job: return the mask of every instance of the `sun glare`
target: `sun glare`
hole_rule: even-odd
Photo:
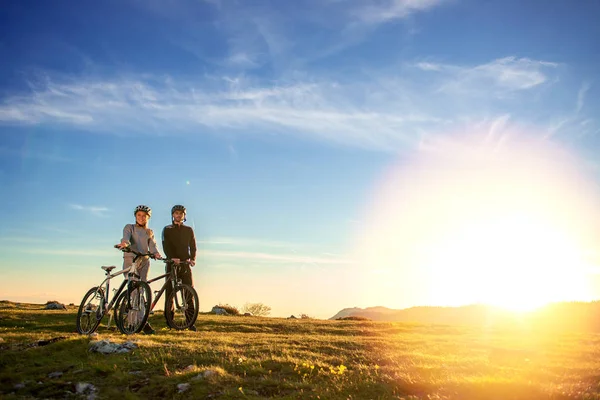
[[[430,270],[435,304],[443,304],[456,297],[455,293],[460,292],[469,297],[465,302],[485,303],[518,311],[528,311],[553,301],[577,299],[586,296],[585,265],[578,247],[568,235],[555,229],[547,221],[535,220],[524,215],[510,214],[498,217],[498,213],[492,213],[475,223],[456,224],[455,236],[431,243],[431,253],[423,259],[423,268]]]
[[[589,301],[594,297],[588,283],[589,271],[594,267],[584,256],[594,244],[594,226],[598,226],[598,214],[593,203],[600,204],[595,188],[586,181],[573,158],[562,150],[539,144],[485,147],[471,141],[464,140],[440,145],[433,151],[422,152],[412,163],[397,168],[386,178],[369,211],[369,221],[360,239],[359,256],[364,266],[368,290],[374,302],[392,307],[404,307],[412,305],[432,305],[453,306],[482,303],[519,311],[531,310],[551,302],[576,300]]]

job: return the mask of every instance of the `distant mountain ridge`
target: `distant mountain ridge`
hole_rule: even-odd
[[[359,316],[369,318],[375,320],[384,320],[386,319],[372,318],[372,316],[379,317],[388,316],[388,315],[397,313],[404,310],[392,309],[381,306],[377,306],[375,307],[369,307],[364,309],[356,307],[350,308],[346,308],[340,311],[335,315],[328,319],[333,320],[340,318],[348,317],[353,316]]]
[[[400,322],[439,323],[479,323],[483,317],[488,318],[492,315],[495,317],[511,318],[515,314],[495,307],[483,305],[467,305],[469,306],[452,307],[430,306],[420,306],[403,309],[393,309],[382,306],[368,307],[363,309],[356,307],[343,309],[329,319],[332,320],[348,317],[362,317],[377,321]]]
[[[381,306],[362,308],[355,307],[342,309],[329,319],[334,320],[349,317],[361,317],[376,321],[399,322],[458,325],[514,325],[536,327],[600,331],[600,301],[591,302],[566,302],[550,304],[533,311],[520,313],[486,305],[470,305],[455,307],[421,306],[402,309],[393,309]]]

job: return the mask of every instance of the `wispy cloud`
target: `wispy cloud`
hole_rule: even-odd
[[[448,66],[440,64],[433,63],[427,62],[420,62],[416,64],[417,67],[424,71],[435,71],[437,72],[445,70]]]
[[[549,139],[561,136],[564,138],[568,137],[570,141],[577,140],[582,140],[588,137],[595,137],[600,131],[597,121],[594,117],[591,117],[585,113],[585,107],[586,97],[588,92],[592,86],[590,82],[583,82],[577,92],[576,104],[574,109],[570,108],[561,110],[553,115],[548,123],[545,138]],[[596,160],[590,160],[590,165],[596,164]]]
[[[194,134],[225,129],[299,136],[342,145],[382,151],[396,151],[418,147],[425,136],[462,127],[466,123],[485,121],[510,115],[513,121],[529,118],[539,124],[540,116],[554,124],[556,112],[540,105],[552,95],[559,97],[564,94],[553,84],[564,70],[554,62],[505,56],[480,65],[459,65],[436,63],[429,60],[404,64],[397,70],[367,71],[352,78],[302,75],[293,79],[276,79],[268,81],[246,75],[204,76],[195,80],[147,75],[123,76],[103,79],[84,77],[44,77],[33,82],[29,93],[5,97],[0,103],[0,123],[54,125],[107,133],[124,130],[140,134],[162,133],[166,130],[175,134]],[[581,86],[578,99],[578,110],[583,111],[584,96],[589,87]],[[577,128],[592,131],[596,128],[593,120]],[[89,211],[100,214],[104,211],[100,207]],[[581,121],[592,118],[582,114]],[[543,96],[533,97],[543,89]],[[529,115],[522,111],[526,104]]]
[[[272,263],[306,264],[321,265],[343,265],[352,264],[352,260],[336,256],[316,256],[293,254],[282,254],[265,252],[235,251],[201,250],[200,258],[209,257],[212,259],[227,259],[246,260],[255,262]],[[58,249],[54,248],[46,248],[14,247],[10,249],[10,253],[31,254],[36,255],[59,256],[78,257],[83,256],[106,257],[114,257],[114,251],[108,250],[85,248],[62,248]],[[8,252],[9,248],[3,249]]]
[[[17,156],[23,158],[28,158],[46,161],[55,162],[69,162],[72,161],[68,158],[56,153],[46,152],[40,152],[29,149],[17,149],[4,147],[0,147],[0,155],[9,156]],[[2,116],[0,116],[0,121],[2,121]],[[20,122],[26,122],[24,121],[17,121]]]
[[[202,245],[225,246],[254,247],[284,248],[294,249],[309,246],[306,244],[278,241],[246,238],[230,237],[214,237],[203,240],[199,240],[198,243]]]
[[[449,1],[443,0],[379,0],[367,2],[359,2],[360,6],[353,10],[355,17],[366,23],[373,24],[377,24],[408,17],[412,14],[428,10],[443,3]]]
[[[108,250],[103,250],[86,248],[74,249],[38,248],[26,248],[12,247],[9,249],[7,248],[3,251],[11,253],[29,254],[38,255],[57,256],[88,257],[109,257],[114,256],[114,251]]]
[[[233,71],[253,70],[267,64],[271,67],[292,62],[294,57],[288,57],[290,48],[294,45],[287,38],[286,28],[290,18],[289,14],[279,12],[280,6],[266,2],[249,2],[193,1],[184,0],[170,4],[166,9],[162,2],[144,1],[137,2],[138,6],[145,11],[149,11],[172,27],[169,39],[173,45],[208,64]],[[211,50],[216,42],[225,54],[217,56]],[[206,24],[206,15],[211,15],[212,24]],[[296,14],[294,18],[302,18]]]
[[[365,41],[380,25],[397,20],[405,20],[416,14],[423,13],[445,3],[450,3],[454,0],[373,0],[368,2],[360,0],[327,1],[301,0],[294,2],[290,14],[290,3],[275,1],[252,2],[192,1],[183,0],[169,5],[167,10],[161,2],[136,2],[142,9],[153,13],[167,24],[176,24],[171,42],[177,47],[209,64],[230,70],[251,71],[265,67],[276,74],[284,76],[297,71],[299,66],[306,66],[317,60],[329,57]],[[217,57],[211,50],[216,40],[225,53],[225,57]],[[207,28],[206,19],[207,13],[215,19]],[[301,41],[297,36],[299,29],[303,32]],[[215,39],[207,42],[207,36]],[[409,31],[415,31],[413,25]]]
[[[4,237],[0,237],[0,243],[12,242],[19,243],[33,244],[42,243],[48,242],[48,239],[32,237],[20,236],[2,236]]]
[[[4,122],[26,122],[32,124],[59,124],[98,131],[112,131],[123,128],[141,133],[160,132],[165,129],[182,132],[197,131],[198,126],[213,128],[260,128],[265,131],[306,135],[323,140],[368,148],[389,149],[412,140],[411,126],[415,124],[437,122],[438,118],[410,109],[400,112],[389,102],[381,109],[375,97],[372,103],[355,103],[350,94],[360,88],[344,86],[334,81],[296,82],[283,82],[266,86],[260,82],[238,78],[213,78],[195,82],[151,79],[78,80],[73,79],[62,82],[47,80],[29,94],[6,98],[0,108],[19,109],[21,117],[18,121],[4,118]],[[64,119],[64,115],[80,117]]]
[[[92,213],[94,215],[102,217],[106,216],[106,214],[109,210],[108,208],[99,206],[85,206],[78,204],[68,204],[71,209],[83,211]]]
[[[591,88],[591,84],[588,82],[584,82],[581,86],[578,92],[577,96],[577,100],[576,113],[580,113],[582,110],[584,106],[585,98],[586,94],[589,90]]]
[[[342,265],[351,264],[353,260],[335,257],[321,257],[305,256],[293,254],[278,254],[258,252],[232,251],[221,251],[207,250],[202,252],[202,256],[207,256],[217,258],[231,258],[258,261],[278,262],[323,265]]]
[[[51,226],[43,226],[39,228],[42,229],[46,231],[51,232],[54,234],[66,235],[71,236],[80,236],[83,232],[76,230],[72,229],[62,228]]]
[[[443,74],[443,79],[438,91],[472,95],[481,95],[492,90],[498,96],[505,95],[510,92],[530,89],[549,81],[549,76],[559,65],[553,62],[533,60],[526,58],[517,58],[513,56],[496,59],[487,63],[475,66],[463,66],[425,62],[416,63],[416,67],[424,71]]]

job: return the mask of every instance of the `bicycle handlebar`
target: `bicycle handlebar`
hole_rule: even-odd
[[[166,263],[175,263],[172,258],[157,258],[153,255],[155,254],[149,253],[144,254],[133,250],[129,247],[120,248],[119,245],[114,245],[114,247],[120,250],[125,253],[131,253],[139,257],[143,257],[147,256],[153,259],[165,262]],[[190,265],[190,263],[187,259],[186,261],[181,261],[177,264],[182,265]]]
[[[114,245],[114,247],[125,253],[131,253],[139,257],[143,257],[147,256],[151,258],[156,259],[152,253],[147,253],[143,254],[133,250],[129,247],[120,248],[119,245]]]

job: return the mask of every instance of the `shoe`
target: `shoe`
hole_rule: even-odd
[[[192,331],[196,332],[197,330],[196,326],[194,325],[193,325],[187,329],[190,329],[188,330]]]
[[[146,324],[144,328],[143,329],[143,333],[147,335],[151,335],[156,333],[156,332],[152,327],[150,324]]]

